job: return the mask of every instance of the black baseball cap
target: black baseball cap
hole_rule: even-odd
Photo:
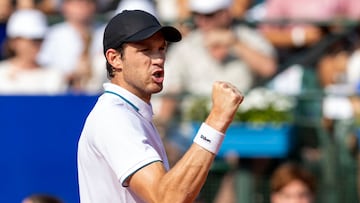
[[[141,10],[125,10],[120,13],[116,15],[110,20],[105,29],[104,34],[103,40],[104,54],[108,49],[112,48],[116,49],[126,42],[135,42],[144,40],[150,37],[159,31],[162,33],[166,41],[172,42],[176,42],[180,41],[182,37],[180,32],[175,28],[171,26],[162,26],[156,18],[151,14]]]

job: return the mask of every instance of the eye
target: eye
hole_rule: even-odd
[[[161,46],[160,48],[159,46],[159,51],[162,52],[166,52],[167,48],[167,46]]]

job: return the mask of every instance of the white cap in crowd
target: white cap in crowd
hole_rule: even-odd
[[[19,37],[23,38],[32,39],[40,39],[44,38],[48,28],[48,24],[46,16],[40,11],[31,9],[19,9],[21,10],[16,10],[10,17],[7,24],[7,28],[6,32],[8,37],[13,38]]]
[[[189,3],[189,7],[192,12],[194,12],[202,14],[206,14],[213,13],[220,10],[229,8],[231,6],[232,2],[232,0],[190,0]]]
[[[124,0],[120,1],[117,8],[115,12],[115,15],[122,12],[124,10],[142,10],[147,12],[151,14],[156,17],[157,17],[157,13],[156,8],[154,4],[151,0]]]

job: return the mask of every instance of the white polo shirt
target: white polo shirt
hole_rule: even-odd
[[[144,202],[134,194],[127,186],[127,178],[143,167],[157,161],[162,161],[166,169],[169,170],[169,166],[166,154],[160,137],[152,122],[152,118],[153,114],[152,107],[133,94],[118,86],[110,83],[104,84],[105,93],[101,95],[86,121],[78,144],[78,172],[80,195],[80,201],[83,203],[121,203]]]

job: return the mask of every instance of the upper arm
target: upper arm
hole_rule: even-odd
[[[128,183],[131,190],[139,197],[148,203],[166,203],[170,202],[174,203],[193,202],[205,182],[209,169],[215,156],[214,155],[197,144],[193,144],[184,155],[171,170],[166,171],[162,162],[152,162],[134,173],[131,177],[128,178]]]
[[[166,171],[162,162],[158,161],[159,162],[154,162],[142,168],[136,172],[130,177],[129,176],[128,182],[129,186],[133,192],[135,192],[137,196],[141,197],[144,201],[151,203],[152,202],[158,202],[156,198],[159,198],[157,190],[157,186],[161,179],[166,173]]]

